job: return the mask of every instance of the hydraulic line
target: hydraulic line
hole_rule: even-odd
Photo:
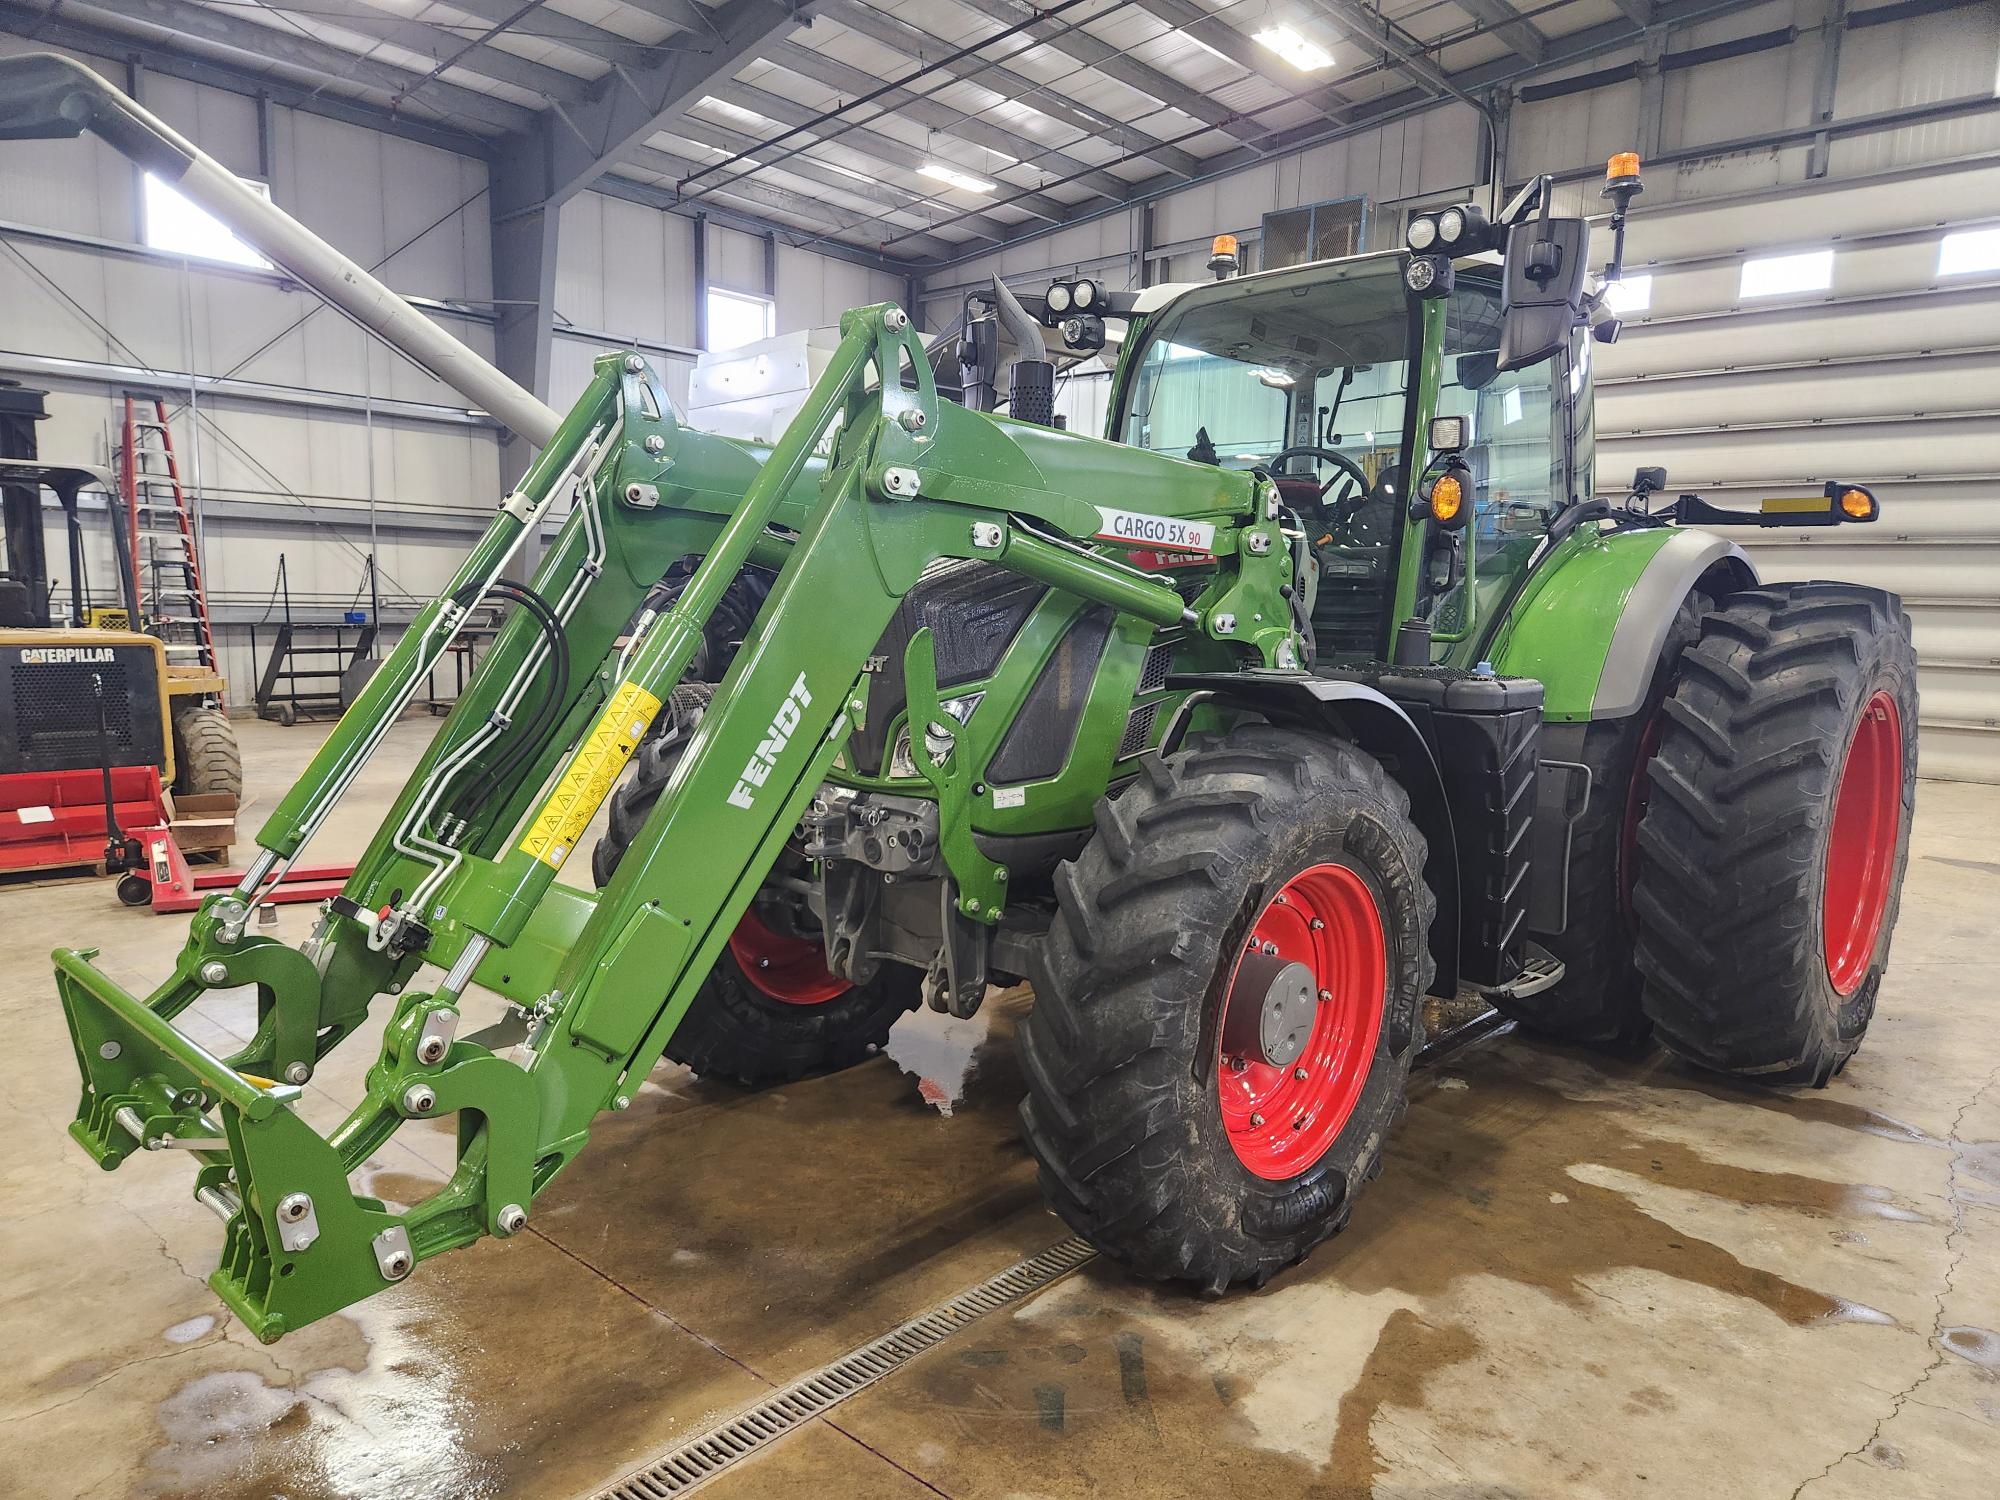
[[[454,802],[454,815],[469,821],[486,798],[499,789],[524,760],[533,755],[560,718],[569,695],[570,665],[563,625],[549,605],[531,589],[504,578],[488,586],[487,594],[510,598],[534,616],[542,631],[551,668],[550,679],[527,725],[505,739],[500,753]]]
[[[369,730],[332,765],[328,778],[296,813],[296,830],[289,856],[269,848],[260,851],[235,891],[252,908],[273,872],[293,864],[411,700],[424,677],[463,628],[469,612],[448,596],[424,624],[401,683],[384,688]],[[527,513],[539,519],[549,498],[574,485],[582,495],[593,496],[595,475],[615,450],[623,416],[594,430],[549,480],[535,484]],[[493,541],[482,576],[474,575],[481,592],[499,578],[529,529],[524,523],[507,541]],[[457,863],[453,852],[438,846],[433,852],[407,847],[402,838],[410,827],[407,819],[395,842],[400,851],[436,865]],[[585,503],[585,526],[601,554],[601,526],[593,503]],[[589,579],[581,573],[564,596],[570,610]],[[486,742],[477,732],[465,742],[474,753]],[[428,817],[433,798],[421,799],[419,816]],[[539,649],[527,665],[529,672],[540,665]],[[434,793],[441,783],[434,772],[427,790]],[[276,819],[290,811],[284,802],[272,818]]]
[[[462,863],[463,822],[433,838],[427,831],[455,776],[502,731],[492,716],[446,756],[433,769],[392,839],[395,850],[431,866],[431,871],[406,898],[404,910],[424,912],[433,895]],[[552,610],[557,622],[566,624],[602,567],[607,554],[597,474],[616,447],[622,427],[622,416],[591,454],[576,479],[577,511],[585,537],[585,558]],[[495,708],[497,718],[513,717],[549,647],[547,633],[521,663]],[[497,571],[486,583],[497,580]]]

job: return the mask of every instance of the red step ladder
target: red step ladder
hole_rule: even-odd
[[[129,393],[125,394],[121,472],[133,586],[142,618],[133,626],[159,635],[169,656],[169,665],[198,665],[214,671],[217,661],[194,521],[177,467],[164,399]]]

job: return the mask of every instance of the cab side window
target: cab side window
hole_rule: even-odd
[[[1523,370],[1496,373],[1501,321],[1499,287],[1468,279],[1460,283],[1447,308],[1440,414],[1470,417],[1470,445],[1463,456],[1473,476],[1474,513],[1473,538],[1483,557],[1519,535],[1541,531],[1554,509],[1568,498],[1562,470],[1562,423],[1568,405],[1560,399],[1557,383],[1567,378],[1564,359],[1549,360]]]

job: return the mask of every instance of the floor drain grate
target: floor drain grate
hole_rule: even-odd
[[[876,1382],[910,1359],[931,1349],[982,1316],[1031,1295],[1091,1260],[1096,1252],[1081,1238],[1071,1238],[1019,1263],[782,1388],[755,1406],[701,1433],[598,1493],[598,1500],[658,1500],[683,1495]]]

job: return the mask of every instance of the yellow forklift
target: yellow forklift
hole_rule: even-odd
[[[221,706],[226,684],[209,651],[185,663],[175,662],[162,638],[143,629],[125,507],[116,475],[98,468],[39,461],[33,425],[45,417],[44,392],[0,384],[0,559],[0,871],[10,872],[102,864],[110,874],[131,870],[144,859],[135,830],[167,826],[166,792],[170,787],[183,804],[208,796],[240,801],[243,775],[234,730]],[[81,495],[102,490],[117,583],[108,605],[90,587]],[[47,555],[43,490],[54,496],[63,519],[69,564],[65,604],[59,607]]]

